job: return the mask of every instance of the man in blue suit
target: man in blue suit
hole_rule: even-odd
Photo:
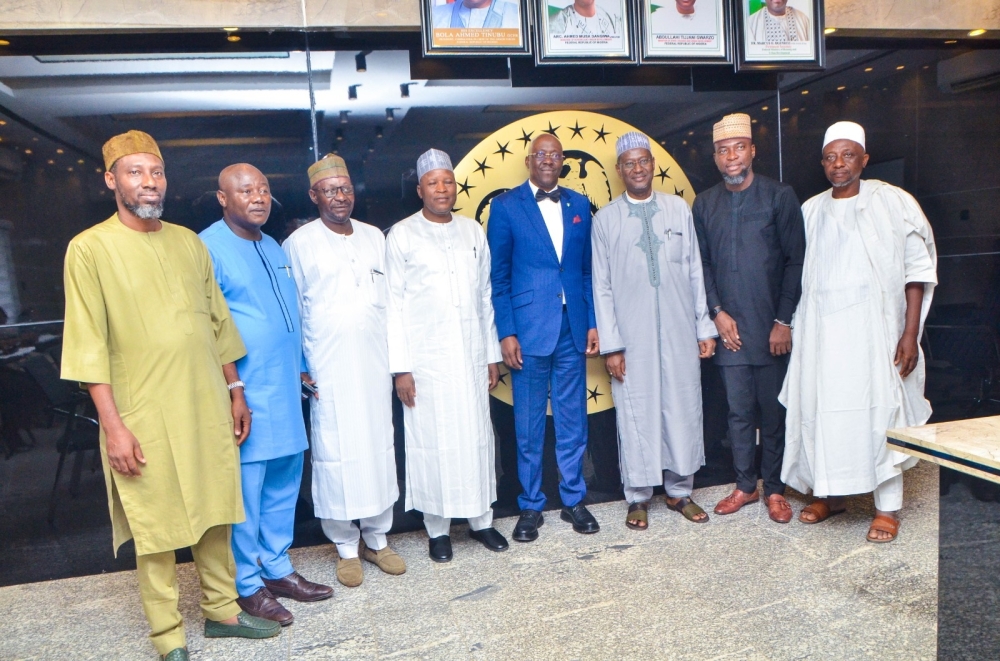
[[[537,539],[546,499],[542,492],[542,458],[547,406],[550,390],[556,438],[556,458],[560,473],[561,518],[581,533],[597,533],[600,525],[582,503],[586,490],[581,468],[587,443],[586,391],[586,357],[599,354],[591,278],[591,212],[588,198],[557,185],[564,161],[561,143],[553,136],[546,133],[533,141],[525,163],[530,175],[527,182],[495,198],[491,204],[487,235],[492,258],[492,298],[503,360],[511,370],[518,455],[518,474],[523,490],[518,499],[521,514],[512,536],[515,541],[528,542]]]

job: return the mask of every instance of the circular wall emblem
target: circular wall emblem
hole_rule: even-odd
[[[493,198],[523,183],[528,178],[525,160],[532,140],[545,132],[554,136],[562,143],[565,159],[559,184],[589,197],[592,214],[624,192],[624,187],[615,170],[616,161],[615,142],[622,134],[639,129],[612,117],[584,111],[555,111],[530,116],[503,127],[479,143],[454,167],[459,189],[456,213],[474,218],[485,228],[488,224],[490,203]],[[681,196],[690,206],[696,196],[682,170],[662,146],[651,140],[652,152],[655,162],[654,190]],[[588,360],[587,388],[588,392],[588,414],[600,412],[613,407],[610,378],[600,357]],[[512,406],[511,380],[506,367],[501,364],[501,382],[491,395]]]

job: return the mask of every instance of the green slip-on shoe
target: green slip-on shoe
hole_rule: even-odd
[[[187,650],[184,648],[176,648],[164,656],[160,657],[161,661],[189,661],[189,656]]]
[[[272,637],[278,635],[281,630],[281,625],[277,622],[253,616],[241,611],[237,616],[238,624],[229,625],[209,620],[205,620],[205,629],[204,634],[206,638],[235,637],[254,639],[260,639]]]

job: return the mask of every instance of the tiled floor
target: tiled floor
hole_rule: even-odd
[[[623,502],[592,506],[603,531],[590,537],[577,534],[552,511],[534,544],[515,544],[507,553],[493,554],[468,538],[464,526],[452,529],[456,556],[452,564],[436,565],[427,558],[424,533],[390,536],[390,543],[408,562],[408,573],[399,577],[384,575],[367,563],[365,584],[352,590],[338,585],[334,600],[311,604],[287,603],[297,620],[277,638],[262,642],[202,638],[196,576],[191,565],[180,566],[182,601],[192,659],[204,660],[264,661],[283,659],[717,659],[745,660],[814,659],[935,659],[936,650],[938,527],[938,471],[924,462],[906,474],[906,501],[899,538],[893,544],[873,545],[863,539],[873,510],[871,496],[850,499],[849,512],[816,526],[772,523],[759,503],[728,517],[712,516],[709,525],[693,525],[655,500],[648,532],[634,532],[625,528]],[[0,602],[7,621],[0,645],[1,659],[155,659],[140,605],[133,571],[0,588]],[[296,569],[311,580],[336,583],[330,546],[293,550]],[[694,498],[708,509],[729,490],[726,486],[698,490]],[[496,526],[509,535],[515,519],[502,519]],[[796,513],[806,502],[793,494]]]

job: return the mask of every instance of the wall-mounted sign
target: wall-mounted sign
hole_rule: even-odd
[[[735,6],[733,11],[737,18],[737,70],[815,70],[822,69],[825,57],[823,34],[823,0],[732,0]]]
[[[529,53],[527,21],[527,16],[521,0],[421,0],[421,21],[424,55],[516,55]]]
[[[531,0],[535,31],[535,61],[539,64],[589,64],[632,63],[637,62],[634,29],[634,6],[632,0]]]
[[[732,62],[730,7],[729,0],[639,0],[639,17],[640,57],[642,62],[656,62],[682,64],[723,64]]]

